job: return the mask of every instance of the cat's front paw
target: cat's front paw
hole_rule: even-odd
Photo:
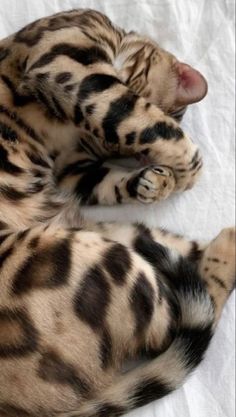
[[[143,203],[151,203],[162,200],[166,199],[173,191],[176,183],[175,178],[171,169],[165,167],[159,166],[151,166],[153,167],[144,168],[139,174],[134,177],[130,179],[127,185],[127,189],[131,197],[135,198],[139,201]]]

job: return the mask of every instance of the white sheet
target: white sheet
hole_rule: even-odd
[[[182,195],[176,196],[164,203],[151,206],[123,207],[108,209],[102,208],[90,211],[95,218],[132,221],[137,220],[145,220],[150,226],[161,225],[180,233],[184,233],[196,238],[212,238],[221,228],[235,223],[234,214],[235,205],[234,200],[234,128],[235,124],[234,115],[234,1],[225,0],[61,0],[0,0],[0,38],[4,37],[20,28],[34,19],[66,9],[80,7],[89,7],[98,9],[106,13],[111,19],[127,29],[132,28],[151,35],[180,58],[194,65],[205,74],[209,82],[209,95],[201,104],[192,106],[186,115],[183,126],[199,144],[203,152],[205,163],[204,173],[198,185],[192,190]],[[235,392],[234,385],[235,378],[234,321],[234,296],[232,296],[226,307],[215,337],[203,363],[181,389],[162,400],[129,414],[129,417],[231,417],[235,416],[234,401]]]

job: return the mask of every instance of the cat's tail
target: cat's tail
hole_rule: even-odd
[[[180,386],[188,375],[201,361],[213,335],[216,323],[219,318],[223,305],[227,299],[224,288],[213,281],[217,288],[217,299],[207,291],[203,281],[194,265],[181,258],[173,271],[173,264],[164,266],[165,271],[175,289],[181,312],[181,323],[178,331],[170,347],[162,354],[153,360],[131,371],[117,377],[107,389],[101,393],[99,399],[87,403],[78,411],[63,414],[63,417],[119,417],[133,409],[147,404],[152,401],[162,398]],[[206,260],[210,259],[211,251],[207,251],[205,255]],[[220,291],[224,292],[221,303],[218,296]],[[203,261],[201,271],[208,269]],[[233,286],[231,274],[229,270],[231,283],[231,290]],[[205,281],[204,273],[202,274]]]

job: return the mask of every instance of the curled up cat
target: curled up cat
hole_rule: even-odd
[[[0,42],[0,417],[119,417],[131,410],[161,398],[180,386],[201,361],[213,335],[224,305],[235,286],[235,228],[224,229],[213,241],[207,243],[192,241],[160,229],[150,229],[141,224],[94,223],[83,218],[80,211],[80,205],[108,205],[137,202],[150,203],[168,198],[174,192],[187,190],[196,183],[202,168],[202,157],[197,145],[185,134],[179,123],[188,105],[202,99],[207,94],[207,83],[200,73],[188,65],[182,63],[152,40],[134,33],[128,33],[111,23],[107,17],[93,10],[74,10],[38,20]],[[142,163],[136,170],[113,165],[108,159],[133,156]],[[123,366],[125,360],[145,357],[143,364],[125,372]]]

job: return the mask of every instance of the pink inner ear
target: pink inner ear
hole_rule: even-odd
[[[176,67],[178,79],[177,95],[176,100],[178,104],[182,104],[187,105],[199,101],[204,98],[207,93],[208,88],[207,83],[205,79],[202,74],[190,66],[184,63],[176,63]]]

